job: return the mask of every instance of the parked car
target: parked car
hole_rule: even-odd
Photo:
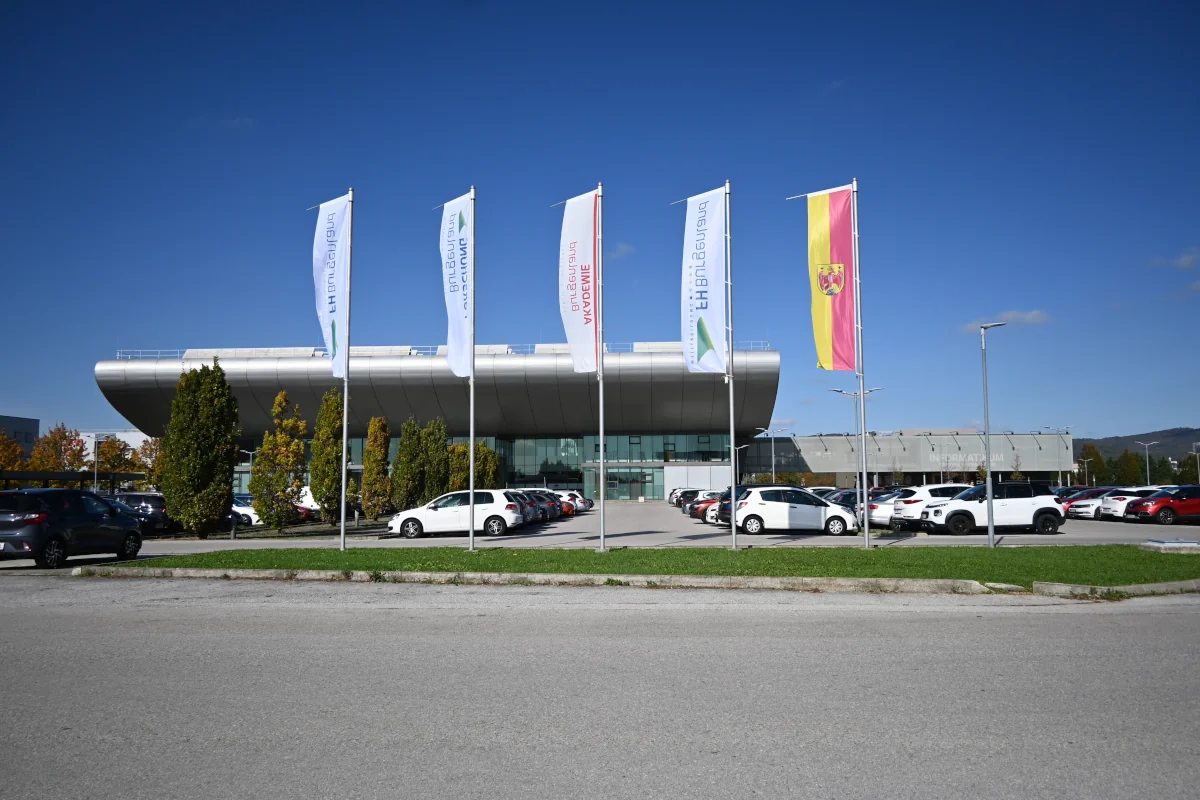
[[[856,512],[858,503],[858,494],[856,489],[843,489],[830,492],[820,496],[826,501],[840,506],[851,512],[852,514]]]
[[[526,494],[517,490],[506,490],[508,494],[516,500],[524,522],[534,522],[540,520],[540,511],[536,503],[533,498]]]
[[[727,500],[729,496],[729,491],[727,488],[724,492],[718,493],[714,492],[715,497],[700,501],[694,503],[693,511],[690,516],[703,521],[707,521],[707,516],[710,509],[719,504],[721,500]]]
[[[1162,525],[1171,525],[1180,520],[1200,520],[1200,485],[1187,485],[1173,488],[1167,488],[1146,497],[1129,502],[1125,509],[1124,518],[1130,521],[1154,521]]]
[[[1030,528],[1041,534],[1055,534],[1065,519],[1060,511],[1062,499],[1053,494],[1048,484],[1020,482],[1006,482],[993,485],[994,526],[998,528]],[[952,499],[928,503],[921,513],[921,521],[928,529],[957,535],[968,534],[987,525],[986,485],[980,485],[967,489]]]
[[[410,539],[430,534],[467,532],[469,523],[470,493],[465,490],[444,495],[422,506],[398,513],[389,521],[388,530]],[[488,535],[498,536],[523,523],[523,518],[515,497],[502,490],[476,490],[475,495],[474,529]]]
[[[142,546],[139,520],[91,492],[68,489],[25,489],[0,492],[0,559],[33,559],[40,568],[53,569],[62,567],[70,556],[112,553],[123,559],[134,559]]]
[[[681,507],[695,498],[702,490],[698,489],[684,489],[677,494],[674,505]]]
[[[1070,508],[1074,503],[1099,497],[1116,487],[1104,486],[1106,487],[1089,487],[1063,498],[1062,508],[1064,515],[1070,517]]]
[[[720,498],[721,492],[717,491],[707,490],[698,493],[694,499],[684,504],[681,508],[681,512],[691,517],[696,517],[695,510],[697,505],[702,502]]]
[[[894,492],[871,499],[868,504],[868,514],[871,527],[881,528],[890,526],[894,508],[893,501],[899,492]]]
[[[704,515],[704,522],[708,524],[718,524],[719,520],[718,516],[723,502],[727,510],[728,504],[728,495],[722,500],[716,501],[705,510]]]
[[[950,483],[948,484],[937,484],[902,488],[893,500],[893,512],[891,523],[894,530],[902,530],[920,527],[922,520],[922,512],[929,503],[953,498],[972,487],[966,484]]]
[[[824,497],[833,492],[839,491],[839,487],[823,486],[818,486],[816,487],[808,487],[807,491],[820,497]]]
[[[841,507],[799,488],[755,488],[739,494],[736,522],[745,533],[752,535],[762,533],[767,530],[799,530],[822,531],[831,535],[841,535],[852,531],[857,527],[854,515]]]
[[[183,528],[170,518],[166,511],[165,499],[161,493],[153,492],[119,492],[113,498],[131,507],[146,513],[154,517],[156,524],[155,531],[165,533],[177,531]]]
[[[116,508],[120,512],[137,520],[139,533],[143,536],[150,535],[161,530],[162,521],[159,517],[141,509],[132,507],[113,497],[103,497],[105,501]]]
[[[573,491],[565,492],[572,500],[576,502],[577,510],[590,510],[594,505],[594,501],[581,495],[580,493]]]
[[[523,489],[522,491],[534,499],[534,500],[544,512],[543,519],[545,521],[556,519],[562,515],[562,509],[557,499],[546,490],[540,489]]]
[[[804,491],[808,490],[788,484],[747,484],[737,486],[739,499],[749,490],[762,488],[797,489]],[[729,490],[727,489],[718,505],[718,523],[728,524],[730,521],[730,503],[728,497]]]
[[[1067,508],[1067,517],[1073,519],[1101,519],[1101,510],[1103,501],[1106,495],[1123,491],[1124,487],[1110,487],[1089,498],[1072,501]]]
[[[1100,519],[1108,518],[1119,519],[1124,517],[1126,507],[1131,501],[1147,497],[1165,488],[1174,488],[1176,487],[1143,486],[1123,489],[1115,492],[1108,492],[1102,499],[1099,514]]]
[[[249,496],[241,496],[235,495],[232,505],[231,513],[237,515],[239,525],[248,526],[252,526],[261,524],[259,517],[250,500],[246,499]]]

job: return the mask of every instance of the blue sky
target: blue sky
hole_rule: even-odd
[[[1017,431],[1069,424],[1078,435],[1109,435],[1200,424],[1195,352],[1200,294],[1200,64],[1197,11],[1183,3],[1115,6],[854,4],[528,4],[457,2],[372,11],[343,4],[207,4],[201,12],[162,4],[11,7],[0,35],[0,64],[6,77],[2,221],[7,259],[8,345],[0,356],[0,411],[88,429],[125,426],[94,385],[93,365],[121,348],[317,345],[310,258],[315,204],[355,187],[353,344],[437,344],[446,341],[433,206],[478,185],[478,340],[487,343],[561,342],[556,265],[561,210],[549,205],[604,182],[608,340],[678,340],[683,207],[668,203],[732,180],[736,339],[772,341],[784,363],[775,417],[799,433],[852,429],[850,402],[826,390],[853,387],[853,375],[817,371],[808,308],[804,205],[782,198],[859,179],[866,359],[871,429],[974,425],[982,417],[978,338],[962,326],[1007,315],[1015,323],[992,334],[989,351],[993,424]]]

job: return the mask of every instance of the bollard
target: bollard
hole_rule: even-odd
[[[360,518],[359,511],[356,507],[354,510],[354,527],[357,528],[359,527],[359,520]]]
[[[231,519],[230,540],[236,540],[236,535],[238,524],[238,515],[235,513],[231,514]]]

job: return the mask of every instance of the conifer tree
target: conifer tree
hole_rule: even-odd
[[[305,447],[303,439],[307,431],[307,425],[301,416],[298,404],[289,407],[287,391],[280,391],[271,409],[276,431],[266,431],[252,468],[249,488],[253,498],[253,506],[263,524],[280,531],[296,516],[295,505],[300,500],[305,466]]]

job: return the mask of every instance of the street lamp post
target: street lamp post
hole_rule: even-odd
[[[1146,485],[1150,485],[1151,481],[1149,454],[1149,447],[1160,443],[1156,441],[1155,442],[1145,443],[1138,441],[1134,443],[1144,446],[1146,459]]]
[[[869,499],[869,488],[865,485],[868,468],[865,445],[865,431],[859,439],[862,448],[861,459],[861,479],[856,481],[857,487],[856,496],[858,503],[858,508],[860,524],[863,526],[865,546],[870,547],[869,516],[866,506]],[[855,405],[855,416],[856,436],[859,432],[859,420],[865,417],[865,407],[863,415],[859,413],[859,402],[865,403],[866,395],[881,390],[882,386],[869,389],[864,389],[860,392],[848,392],[838,389],[831,389],[829,391],[853,398]]]
[[[776,469],[775,462],[774,437],[770,436],[771,448],[771,468],[772,484],[776,483]],[[769,435],[778,432],[783,432],[785,428],[771,429],[761,427],[757,427],[756,430]]]
[[[1085,479],[1084,484],[1085,486],[1089,485],[1088,480],[1088,463],[1094,459],[1090,458],[1085,459],[1079,459],[1084,464],[1085,474]]]
[[[1200,442],[1192,442],[1193,450],[1193,454],[1195,455],[1197,464],[1197,483],[1200,484]]]
[[[987,532],[989,548],[995,548],[995,535],[993,511],[993,495],[992,466],[990,442],[990,428],[987,367],[986,348],[986,333],[988,329],[1007,325],[1003,322],[987,323],[980,325],[983,387],[984,410],[986,479]]]
[[[98,493],[98,468],[100,457],[100,446],[101,442],[108,441],[115,438],[108,434],[95,434],[93,444],[93,462],[94,468],[93,493]]]
[[[1048,426],[1040,426],[1044,429],[1057,434],[1066,449],[1066,444],[1063,435],[1069,432],[1070,425],[1059,428]],[[1060,488],[1063,484],[1062,479],[1062,470],[1059,468],[1059,480]]]

